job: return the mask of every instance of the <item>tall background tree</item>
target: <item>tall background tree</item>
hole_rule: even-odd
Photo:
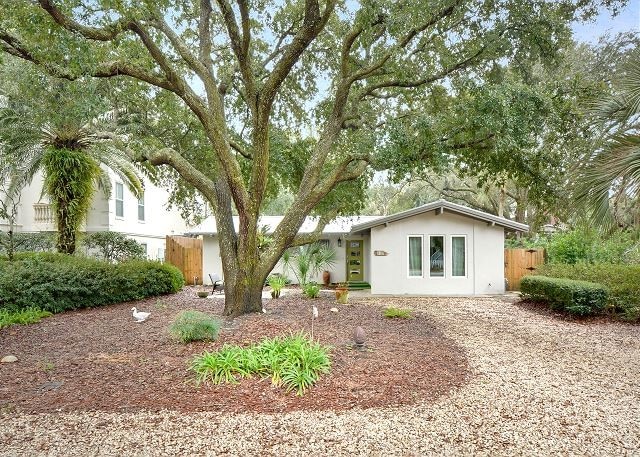
[[[140,177],[128,155],[114,144],[115,128],[106,85],[93,81],[69,81],[53,78],[22,62],[6,57],[0,73],[0,94],[3,98],[3,106],[0,110],[0,163],[6,164],[2,178],[8,185],[5,191],[8,199],[16,200],[26,183],[31,182],[40,171],[44,177],[43,194],[49,197],[57,227],[57,251],[70,254],[75,252],[77,234],[88,213],[95,192],[99,186],[108,196],[112,187],[108,171],[100,166],[105,165],[118,174],[135,194],[143,192]]]
[[[162,115],[187,111],[187,121],[207,143],[196,141],[185,150],[162,144],[137,150],[136,159],[169,166],[208,202],[217,221],[226,286],[225,313],[234,315],[261,310],[261,285],[286,248],[317,239],[323,226],[338,213],[351,185],[361,189],[371,170],[415,164],[416,155],[389,157],[384,146],[391,131],[402,131],[399,121],[418,116],[431,87],[446,88],[451,77],[464,72],[472,85],[475,75],[482,76],[499,60],[537,61],[553,65],[557,50],[570,38],[569,23],[594,14],[601,5],[614,7],[625,2],[553,0],[533,2],[522,0],[420,0],[399,2],[318,0],[270,2],[216,0],[120,3],[104,0],[38,0],[1,0],[0,42],[4,51],[37,64],[60,77],[75,79],[82,76],[134,78],[153,87],[144,93]],[[267,250],[259,250],[259,216],[268,199],[271,180],[282,179],[295,195]],[[428,148],[419,160],[437,165],[444,157],[439,150],[464,151],[474,142],[493,139],[453,133],[444,137],[433,137],[435,154]],[[505,148],[477,157],[474,170],[500,171],[514,152]],[[301,236],[297,233],[306,216],[315,212],[321,216],[316,233]],[[237,234],[231,218],[234,211],[240,216]],[[430,125],[422,122],[426,136]]]

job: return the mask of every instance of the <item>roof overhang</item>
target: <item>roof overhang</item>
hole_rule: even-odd
[[[384,225],[421,214],[432,211],[437,215],[447,212],[464,216],[477,220],[485,222],[490,225],[503,227],[503,229],[520,232],[526,232],[530,229],[528,225],[520,223],[461,205],[449,202],[445,200],[439,200],[415,208],[367,222],[353,225],[351,231],[354,234],[367,231],[374,227]]]

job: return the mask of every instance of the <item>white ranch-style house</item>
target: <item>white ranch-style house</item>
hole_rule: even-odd
[[[325,227],[320,241],[335,249],[337,254],[336,264],[330,270],[332,282],[366,282],[370,284],[372,294],[387,295],[476,295],[505,293],[504,260],[504,243],[505,231],[528,232],[527,225],[443,200],[439,200],[422,206],[385,217],[375,216],[357,216],[340,218]],[[222,273],[218,237],[214,220],[210,218],[198,226],[188,230],[187,235],[203,237],[203,272],[206,279],[210,273]],[[282,216],[264,216],[259,222],[272,231],[282,219]],[[313,232],[318,220],[309,217],[300,229],[301,233]],[[274,271],[282,273],[282,266],[278,265]]]

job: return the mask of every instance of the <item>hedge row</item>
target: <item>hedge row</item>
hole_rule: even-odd
[[[521,292],[525,297],[546,302],[554,309],[562,310],[574,314],[582,316],[600,313],[606,308],[608,300],[608,291],[603,285],[591,282],[540,276],[525,276],[521,281]]]
[[[181,272],[174,266],[157,262],[137,260],[115,264],[88,258],[45,253],[20,256],[20,260],[9,262],[0,260],[0,308],[17,309],[36,307],[55,313],[67,310],[92,307],[141,299],[151,296],[178,292],[183,286],[184,280]]]
[[[609,305],[616,313],[620,313],[622,317],[631,320],[640,319],[640,265],[620,264],[577,264],[573,265],[561,264],[549,264],[538,267],[539,274],[550,277],[573,279],[578,279],[598,283],[606,286],[609,291]]]

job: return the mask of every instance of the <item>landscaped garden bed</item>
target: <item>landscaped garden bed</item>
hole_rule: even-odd
[[[0,366],[0,407],[4,411],[40,412],[86,410],[117,411],[157,410],[241,412],[272,412],[311,409],[315,410],[400,405],[436,399],[454,387],[463,385],[470,376],[464,352],[437,329],[432,321],[422,313],[414,313],[410,319],[388,319],[383,316],[384,307],[368,305],[353,299],[349,305],[337,305],[331,296],[310,300],[297,294],[266,302],[267,314],[253,314],[230,320],[222,319],[223,300],[197,298],[193,288],[187,288],[178,294],[109,306],[61,313],[30,326],[13,326],[0,330],[0,345],[3,353],[17,355],[18,362]],[[319,309],[319,317],[314,322],[314,340],[330,347],[331,367],[302,397],[273,386],[270,380],[257,377],[239,380],[237,384],[195,385],[195,375],[187,369],[196,355],[221,348],[225,344],[248,346],[267,338],[311,330],[312,304]],[[168,328],[179,313],[187,308],[219,316],[223,321],[217,341],[181,344],[171,337]],[[353,331],[359,325],[366,331],[366,347],[361,350],[353,347]],[[135,323],[130,311],[132,307],[152,313],[143,323]],[[337,306],[339,311],[335,313],[329,310]]]

